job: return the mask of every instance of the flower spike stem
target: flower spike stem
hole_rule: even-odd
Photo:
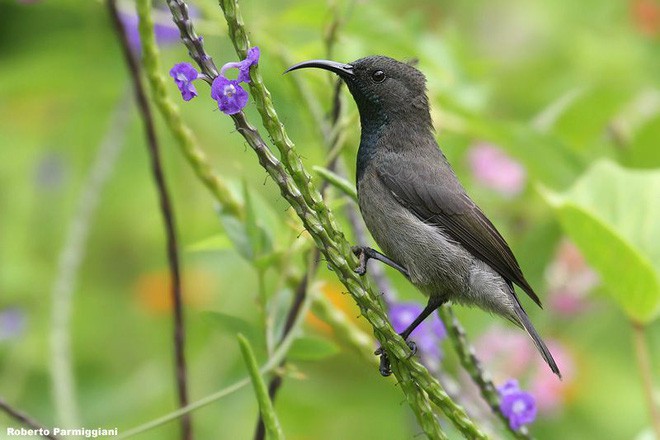
[[[230,191],[228,186],[213,168],[190,128],[184,123],[178,107],[167,93],[166,80],[162,73],[160,60],[154,32],[154,24],[151,14],[151,0],[137,0],[137,10],[139,18],[139,29],[143,50],[143,64],[151,89],[154,101],[176,141],[181,151],[198,178],[212,194],[224,213],[232,216],[240,220],[244,218],[244,209],[241,202],[236,199]]]
[[[214,78],[218,75],[218,71],[211,57],[205,51],[203,45],[203,38],[198,36],[195,32],[188,11],[188,7],[184,0],[167,0],[167,4],[172,14],[173,20],[179,29],[182,40],[188,49],[192,59],[196,61],[203,73],[210,78]]]
[[[513,430],[510,426],[508,417],[501,410],[499,394],[493,382],[483,368],[480,361],[477,357],[467,338],[467,334],[455,315],[450,305],[446,304],[438,309],[438,314],[442,321],[450,337],[451,342],[459,358],[461,364],[478,387],[483,398],[487,402],[491,409],[502,421],[504,425],[516,439],[527,440],[532,439],[526,427],[522,427],[517,430]]]

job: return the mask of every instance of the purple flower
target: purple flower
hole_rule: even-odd
[[[175,82],[181,93],[184,100],[189,101],[198,94],[192,82],[199,77],[199,74],[195,68],[188,63],[178,63],[171,69],[169,73],[173,77]]]
[[[442,340],[446,338],[446,331],[438,316],[434,313],[419,325],[410,335],[410,340],[414,341],[418,348],[422,361],[426,367],[433,371],[437,371],[442,357],[442,352],[439,345]],[[400,333],[406,329],[422,311],[422,306],[416,303],[393,303],[388,311],[393,328]]]
[[[530,393],[523,391],[519,388],[518,381],[514,379],[511,379],[497,389],[501,400],[500,407],[505,416],[509,419],[509,424],[512,429],[517,430],[522,426],[532,422],[536,419],[537,410],[534,397]]]
[[[234,62],[226,63],[221,69],[220,74],[225,77],[225,71],[231,68],[237,68],[239,71],[237,79],[238,83],[239,82],[251,83],[250,74],[250,68],[258,63],[260,55],[260,51],[258,47],[251,47],[247,53],[247,57],[243,60],[239,62]]]
[[[0,341],[16,338],[22,334],[26,326],[26,317],[23,311],[18,308],[8,308],[0,311]]]
[[[550,339],[545,341],[562,371],[562,380],[558,380],[538,354],[527,335],[517,329],[494,326],[482,334],[475,344],[475,348],[487,370],[497,379],[527,376],[529,381],[529,388],[535,398],[535,402],[539,415],[546,416],[554,414],[558,411],[574,397],[575,384],[578,367],[571,351],[559,341]]]
[[[520,193],[524,186],[526,179],[526,172],[524,167],[513,159],[500,149],[492,145],[484,143],[480,143],[470,148],[468,152],[468,159],[469,165],[475,180],[484,186],[492,189],[506,196],[514,196]]]
[[[231,115],[238,113],[244,108],[248,101],[248,94],[239,84],[239,80],[230,80],[221,75],[220,75],[214,79],[211,89],[211,97],[217,101],[219,109],[226,114]]]
[[[260,51],[258,47],[253,47],[248,50],[246,59],[242,61],[239,70],[238,81],[243,81],[250,84],[250,68],[258,63],[260,55]]]

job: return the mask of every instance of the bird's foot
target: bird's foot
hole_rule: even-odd
[[[358,275],[362,276],[367,273],[367,263],[369,259],[376,259],[392,267],[402,273],[406,278],[410,278],[409,275],[408,270],[388,257],[372,248],[364,246],[353,246],[352,251],[358,258],[359,263],[355,271]]]
[[[384,377],[390,376],[392,374],[390,361],[388,356],[381,346],[374,354],[380,356],[379,370],[380,374]]]
[[[358,259],[359,264],[355,270],[355,274],[356,273],[361,276],[365,275],[367,271],[367,263],[368,259],[366,251],[367,248],[359,246],[353,246],[351,250]]]
[[[415,342],[411,341],[406,341],[407,344],[411,351],[411,352],[408,357],[409,358],[414,356],[417,352],[417,346]]]
[[[390,361],[388,355],[382,347],[380,347],[373,353],[380,357],[379,371],[382,376],[386,377],[392,374]],[[411,351],[407,358],[408,359],[413,356],[417,353],[417,345],[412,341],[405,341]]]

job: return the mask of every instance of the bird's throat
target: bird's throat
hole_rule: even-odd
[[[382,112],[370,112],[367,116],[361,110],[360,114],[361,128],[361,139],[357,155],[356,178],[356,182],[359,183],[366,169],[373,158],[376,152],[382,136],[386,128],[388,120],[387,115]]]

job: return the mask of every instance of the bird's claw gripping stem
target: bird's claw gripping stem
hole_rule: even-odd
[[[362,276],[367,273],[367,263],[369,259],[375,259],[382,262],[399,271],[407,278],[409,278],[408,270],[388,257],[372,248],[364,246],[353,246],[352,249],[353,253],[358,257],[359,264],[355,271],[358,275]]]
[[[379,371],[382,376],[386,377],[392,374],[390,361],[388,355],[382,347],[380,347],[373,353],[380,357]],[[407,344],[411,351],[407,358],[414,356],[417,352],[417,345],[412,341],[406,341]]]

